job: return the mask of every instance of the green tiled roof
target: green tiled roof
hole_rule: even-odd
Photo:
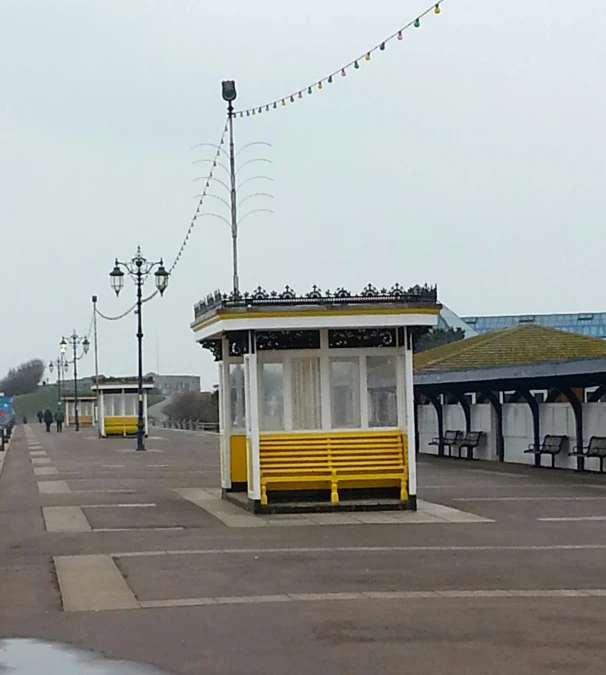
[[[606,341],[596,338],[531,324],[497,331],[493,331],[471,338],[444,345],[415,355],[414,366],[416,372],[438,372],[535,364],[541,362],[560,362],[595,357],[606,357]]]

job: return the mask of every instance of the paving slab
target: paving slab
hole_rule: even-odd
[[[35,469],[34,467],[33,472],[35,476],[42,476],[59,475],[59,470],[55,467],[40,467]]]
[[[104,555],[89,555],[85,556],[59,556],[54,559],[64,610],[69,612],[76,611],[90,611],[136,609],[140,606],[135,597],[110,556]]]
[[[42,495],[47,494],[63,494],[70,493],[71,491],[68,485],[65,481],[57,480],[59,481],[39,481],[37,484],[39,493]]]
[[[91,527],[82,509],[78,506],[53,506],[49,507],[42,507],[43,515],[47,531],[52,532],[86,532],[91,531]]]

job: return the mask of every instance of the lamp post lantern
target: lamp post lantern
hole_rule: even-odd
[[[168,285],[169,273],[164,267],[162,258],[157,262],[151,262],[142,256],[140,247],[138,247],[136,255],[128,262],[121,262],[116,258],[114,267],[109,275],[112,288],[118,297],[124,285],[124,268],[134,280],[136,288],[137,337],[138,343],[138,400],[137,451],[145,451],[144,443],[145,429],[143,402],[144,398],[143,389],[143,343],[142,310],[143,301],[142,296],[142,289],[145,281],[154,269],[155,284],[162,297]]]
[[[67,364],[69,360],[66,355],[70,343],[73,350],[74,384],[74,410],[75,430],[79,431],[80,427],[79,422],[78,395],[77,368],[77,363],[84,355],[88,353],[90,347],[90,343],[87,337],[83,337],[78,336],[74,328],[72,335],[67,340],[64,336],[60,343],[60,349],[61,357],[65,359]],[[83,352],[79,357],[77,352],[81,344]]]

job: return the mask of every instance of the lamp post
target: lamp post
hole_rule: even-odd
[[[65,357],[69,344],[71,343],[73,351],[74,383],[74,407],[75,429],[78,432],[80,428],[79,422],[78,399],[77,374],[77,361],[83,357],[89,350],[90,344],[88,338],[78,336],[74,328],[73,334],[67,340],[64,336],[60,343],[60,349],[61,353],[65,358],[67,363],[69,361],[66,356]],[[79,344],[82,345],[83,352],[79,357],[77,354]]]
[[[96,397],[93,420],[93,424],[98,424],[99,416],[99,372],[98,349],[97,313],[97,303],[98,299],[96,295],[92,295],[93,311],[93,326],[95,371],[95,377]]]
[[[144,441],[145,429],[143,409],[143,340],[142,317],[142,288],[145,281],[154,269],[157,268],[154,275],[156,288],[162,296],[168,285],[169,274],[164,267],[162,258],[157,262],[151,262],[142,256],[140,247],[138,247],[136,255],[128,262],[121,262],[116,258],[114,268],[110,273],[111,285],[117,297],[124,286],[124,273],[121,268],[124,268],[135,282],[137,298],[136,311],[138,319],[136,336],[138,341],[138,400],[137,451],[145,451]]]
[[[232,249],[233,279],[233,288],[234,296],[239,295],[238,256],[237,244],[238,230],[237,212],[236,179],[234,141],[233,125],[235,114],[233,103],[237,97],[235,82],[234,80],[222,81],[222,99],[228,103],[229,147],[230,175],[231,217]]]
[[[68,368],[68,364],[64,359],[64,355],[61,353],[59,357],[55,360],[50,360],[48,368],[52,375],[55,367],[57,368],[57,377],[58,397],[58,401],[61,405],[62,397],[62,378],[63,374],[67,372]]]

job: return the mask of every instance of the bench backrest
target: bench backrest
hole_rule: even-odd
[[[474,431],[465,433],[461,444],[465,445],[469,444],[470,445],[477,445],[483,433],[482,431]]]
[[[591,436],[588,446],[588,453],[606,453],[606,437]]]
[[[447,430],[444,435],[444,441],[448,443],[452,442],[458,439],[462,432],[457,430]]]
[[[566,437],[567,436],[550,435],[546,435],[542,445],[542,449],[547,450],[557,450],[561,449],[563,443]]]
[[[307,469],[314,469],[323,468],[329,471],[329,459],[326,435],[317,434],[281,434],[277,435],[260,435],[260,463],[261,473],[279,471],[285,469],[300,469],[302,473]]]
[[[132,433],[137,430],[138,420],[137,416],[113,416],[104,418],[104,427],[106,433]]]
[[[264,434],[260,436],[260,464],[261,474],[279,474],[282,470],[292,475],[301,474],[311,471],[315,473],[325,470],[328,472],[368,467],[369,471],[379,467],[391,467],[404,469],[407,463],[405,438],[399,430],[383,432],[341,432],[325,434],[308,433],[304,434]]]

